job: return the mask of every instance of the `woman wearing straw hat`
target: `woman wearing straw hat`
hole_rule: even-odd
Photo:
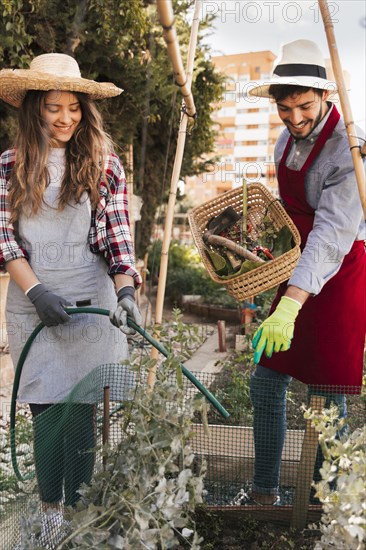
[[[38,416],[39,422],[35,421],[34,453],[39,489],[44,509],[52,510],[44,518],[39,544],[51,544],[48,531],[63,524],[60,505],[64,495],[64,505],[74,505],[78,497],[77,491],[81,483],[90,481],[93,466],[92,454],[85,451],[95,446],[93,405],[84,405],[82,425],[80,415],[61,429],[49,424],[51,416],[59,422],[60,411],[41,417],[52,405],[63,401],[74,386],[98,365],[117,362],[128,357],[126,335],[132,332],[127,325],[127,314],[139,324],[143,321],[133,296],[142,279],[135,268],[127,209],[125,176],[120,160],[113,152],[112,142],[104,131],[101,118],[93,100],[118,96],[123,91],[110,83],[101,83],[82,78],[77,62],[68,55],[54,53],[37,56],[27,70],[0,70],[0,98],[19,109],[19,128],[14,149],[4,152],[0,158],[0,267],[6,270],[11,278],[7,297],[6,312],[10,352],[15,366],[27,338],[41,320],[46,326],[30,349],[20,380],[18,402],[29,403],[34,417]],[[112,311],[111,324],[107,318],[93,315],[67,315],[69,305],[102,307]],[[127,387],[133,385],[133,377],[124,366]],[[45,438],[48,432],[53,434],[52,440]]]
[[[339,407],[341,417],[346,415],[345,393],[359,393],[362,381],[366,318],[366,282],[365,225],[345,125],[336,108],[329,100],[336,85],[327,80],[324,60],[318,46],[310,40],[297,40],[283,46],[270,82],[255,87],[250,91],[251,96],[271,98],[276,102],[278,113],[286,128],[276,143],[275,158],[280,195],[286,209],[300,231],[302,255],[289,281],[280,286],[268,317],[259,328],[253,338],[254,360],[257,365],[251,384],[251,397],[254,410],[254,429],[256,456],[252,500],[267,504],[277,503],[281,456],[285,436],[286,390],[292,377],[310,385],[313,393],[323,389],[329,404],[334,401]]]

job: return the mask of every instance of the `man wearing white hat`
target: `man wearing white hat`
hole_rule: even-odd
[[[366,318],[366,280],[365,225],[345,125],[335,105],[328,100],[336,90],[335,84],[327,80],[324,60],[316,44],[308,40],[297,40],[283,46],[270,82],[256,86],[248,93],[253,96],[272,98],[276,103],[279,115],[286,127],[275,146],[275,160],[280,195],[286,210],[300,231],[302,255],[290,279],[280,286],[268,317],[260,326],[253,338],[254,360],[257,365],[251,381],[251,397],[254,410],[254,429],[256,458],[254,480],[250,503],[274,504],[278,502],[280,464],[286,426],[286,391],[292,377],[310,385],[310,391],[316,393],[320,388],[326,391],[328,405],[334,401],[339,407],[341,417],[346,415],[345,393],[359,393],[362,381]],[[341,314],[347,309],[351,314]]]

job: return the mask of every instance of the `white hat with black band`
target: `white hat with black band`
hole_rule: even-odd
[[[325,62],[321,52],[317,44],[309,40],[300,39],[283,45],[282,46],[270,80],[259,84],[248,90],[248,96],[265,97],[271,97],[269,90],[270,86],[275,85],[287,85],[300,86],[328,90],[334,94],[337,88],[336,83],[327,79]]]

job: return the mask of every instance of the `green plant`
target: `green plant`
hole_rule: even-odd
[[[212,550],[222,547],[223,524],[223,520],[219,513],[209,510],[205,504],[197,506],[195,513],[195,518],[197,529],[197,531],[202,538],[202,550]]]
[[[238,307],[238,301],[230,296],[222,285],[215,283],[209,276],[202,263],[195,247],[193,246],[182,245],[175,241],[170,244],[169,253],[169,258],[167,275],[166,294],[172,304],[180,304],[183,295],[200,295],[204,303],[212,305],[218,305],[223,307],[234,308]],[[148,264],[148,271],[150,280],[156,284],[159,271],[162,245],[161,241],[157,240],[152,243],[149,249]]]
[[[250,400],[250,380],[252,369],[248,367],[253,365],[253,354],[250,346],[248,346],[246,351],[232,354],[229,359],[222,362],[222,368],[216,377],[211,389],[217,398],[230,414],[230,417],[224,422],[232,425],[245,425],[252,416],[252,408]],[[214,423],[220,423],[222,420],[215,417]],[[243,336],[244,340],[247,337]]]
[[[16,490],[18,489],[18,485],[16,476],[12,474],[13,475],[8,475],[4,473],[4,472],[0,470],[0,493],[4,492],[11,490]],[[1,499],[1,504],[3,504],[4,500],[4,498]]]
[[[257,307],[256,311],[256,315],[258,323],[264,320],[268,315],[270,307],[275,296],[277,291],[277,287],[266,291],[255,297],[255,303]]]
[[[181,244],[177,241],[171,241],[169,248],[169,253],[168,272],[173,271],[191,266],[197,267],[201,265],[200,258],[195,247]],[[162,240],[155,240],[150,246],[148,250],[149,255],[148,258],[148,270],[150,277],[158,277],[160,264],[162,247]]]
[[[29,443],[32,438],[33,434],[33,425],[32,420],[28,411],[21,410],[16,414],[17,438],[17,444]]]
[[[244,517],[242,523],[239,536],[242,542],[247,544],[256,540],[257,533],[259,526],[259,522],[253,518],[249,516],[250,517]]]
[[[207,280],[203,289],[202,294],[204,303],[211,305],[216,305],[227,308],[233,309],[237,309],[239,306],[239,302],[227,292],[226,288],[222,285],[217,284],[213,281],[207,276]]]
[[[202,295],[202,291],[204,290],[207,280],[207,276],[203,268],[198,267],[196,268],[188,265],[186,268],[178,268],[174,270],[169,270],[166,288],[166,294],[172,304],[180,304],[183,295]]]
[[[153,328],[158,337],[159,341],[163,343],[168,352],[173,354],[183,362],[191,357],[192,353],[201,345],[204,339],[202,328],[195,325],[188,325],[182,322],[183,316],[179,308],[173,308],[172,315],[169,325],[162,325]]]

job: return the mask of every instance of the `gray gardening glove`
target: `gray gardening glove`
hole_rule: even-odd
[[[114,325],[127,335],[131,335],[137,332],[127,325],[127,316],[131,318],[136,324],[141,325],[142,323],[142,317],[138,307],[135,301],[135,291],[133,286],[125,286],[120,289],[117,294],[118,302],[117,308],[114,312],[110,311],[110,319],[113,325]]]
[[[63,306],[72,306],[72,304],[65,299],[49,291],[44,285],[40,283],[35,286],[28,291],[27,295],[35,307],[38,315],[42,322],[48,327],[55,326],[68,322],[71,318],[64,309]]]

